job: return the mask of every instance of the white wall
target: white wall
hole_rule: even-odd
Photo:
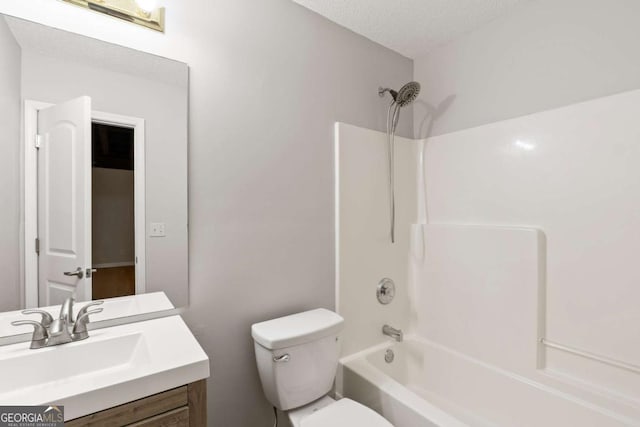
[[[485,226],[484,237],[473,240],[472,227],[458,229],[455,234],[426,234],[427,256],[422,267],[431,270],[417,277],[418,298],[414,300],[419,321],[417,331],[434,341],[503,368],[524,375],[631,417],[636,423],[640,418],[637,403],[640,398],[640,310],[640,269],[637,260],[640,249],[640,168],[640,89],[428,139],[425,160],[429,222],[433,224]],[[546,236],[534,243],[501,243],[491,226],[534,228]],[[559,345],[586,352],[587,356],[547,346],[537,360],[535,344],[539,336]],[[605,360],[627,363],[627,367],[616,367]],[[542,267],[542,281],[537,280],[538,265]]]
[[[380,100],[376,89],[381,85],[398,86],[411,79],[413,62],[331,23],[288,0],[251,1],[242,0],[167,2],[167,33],[163,35],[83,10],[61,2],[6,0],[0,6],[1,11],[187,62],[190,66],[189,169],[189,263],[190,307],[184,317],[211,358],[212,377],[208,382],[210,425],[241,427],[266,427],[272,425],[271,408],[264,398],[255,366],[250,330],[252,322],[315,307],[334,308],[333,125],[337,120],[381,130],[385,127],[387,103]],[[410,136],[412,126],[410,113],[400,123],[399,135]]]
[[[0,271],[2,271],[2,294],[0,298],[0,311],[6,311],[15,310],[21,308],[20,275],[20,250],[21,246],[19,238],[20,224],[20,186],[19,167],[20,157],[19,153],[21,113],[20,106],[20,86],[21,52],[19,47],[4,20],[0,18],[0,71],[0,203],[3,207],[0,211]]]
[[[513,12],[415,61],[414,78],[422,83],[423,90],[414,110],[415,136],[421,138],[430,135],[437,135],[625,91],[640,88],[640,27],[636,19],[640,12],[640,3],[634,0],[538,0],[527,3]],[[437,117],[430,129],[434,113],[439,107]]]
[[[95,68],[84,64],[42,55],[24,49],[22,57],[22,92],[24,99],[53,103],[60,103],[78,96],[87,95],[92,98],[92,108],[97,111],[141,118],[145,119],[145,165],[146,191],[145,198],[147,230],[146,245],[146,292],[164,291],[175,306],[181,307],[188,304],[187,280],[188,275],[187,184],[187,94],[183,87],[124,73]],[[164,222],[166,226],[166,238],[149,238],[149,222]]]
[[[130,170],[92,167],[92,261],[94,267],[105,264],[135,263],[134,193],[134,173]]]
[[[397,167],[395,177],[396,201],[396,239],[393,245],[390,240],[390,221],[387,144],[387,138],[385,133],[339,123],[336,128],[336,166],[338,175],[336,189],[339,208],[336,219],[339,231],[337,266],[337,310],[345,319],[346,323],[342,338],[342,355],[346,356],[389,339],[381,334],[383,324],[389,324],[406,332],[411,320],[411,311],[407,256],[411,239],[409,233],[410,225],[416,222],[417,206],[416,198],[419,142],[396,136],[395,160]],[[390,304],[381,306],[376,297],[377,285],[382,278],[391,278],[396,286],[396,296]]]

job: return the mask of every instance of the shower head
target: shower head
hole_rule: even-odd
[[[403,107],[409,105],[416,99],[420,92],[421,87],[419,83],[414,81],[406,84],[398,91],[388,88],[379,88],[378,94],[382,97],[386,92],[390,93],[395,103],[397,103],[399,107]]]
[[[402,87],[398,92],[394,100],[398,103],[401,108],[412,103],[416,99],[420,92],[421,88],[419,82],[410,82]]]

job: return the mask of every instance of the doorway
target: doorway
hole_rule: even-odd
[[[135,295],[135,236],[134,129],[110,124],[105,124],[93,121],[92,126],[92,265],[94,271],[92,285],[92,300]]]
[[[88,236],[87,243],[81,251],[84,261],[78,263],[86,266],[71,285],[55,286],[66,291],[83,290],[76,295],[79,300],[87,300],[144,293],[146,272],[145,173],[145,119],[90,110],[88,103],[88,111],[78,125],[84,120],[88,135],[86,142],[68,147],[86,147],[89,153],[78,165],[87,164],[88,173],[69,176],[87,176],[84,187],[89,189],[83,199],[73,203],[64,203],[64,208],[82,203],[88,215],[80,214],[75,217],[86,217],[85,226],[77,229],[72,235],[82,234]],[[27,308],[59,304],[65,295],[44,291],[41,282],[48,280],[49,271],[41,271],[41,260],[52,253],[46,249],[40,250],[41,237],[49,234],[40,225],[44,205],[38,201],[39,189],[58,187],[40,183],[42,176],[38,171],[46,157],[41,150],[41,141],[45,141],[45,152],[48,148],[45,139],[39,133],[39,116],[44,110],[51,111],[52,104],[26,100],[25,104],[24,173],[24,205],[25,219],[24,230],[25,242],[35,242],[35,245],[24,245],[24,262],[25,304]],[[106,239],[100,228],[122,224],[109,223],[109,212],[115,212],[112,208],[125,206],[128,212],[116,219],[127,227],[125,233],[112,234]],[[104,245],[111,245],[123,235],[129,238],[127,249],[117,249],[120,259],[116,260]],[[75,162],[55,162],[65,170]],[[93,259],[94,244],[99,257],[106,251],[106,257]],[[130,196],[122,197],[124,191],[133,192],[133,202]],[[56,109],[64,109],[67,103],[55,105]],[[63,114],[61,124],[69,122]],[[66,231],[64,227],[55,227],[51,229]],[[93,181],[97,184],[95,195],[93,189]],[[93,280],[98,280],[94,291]],[[134,242],[131,256],[131,238]],[[119,192],[120,196],[114,196],[113,191]],[[106,270],[100,275],[100,268]],[[94,197],[96,206],[93,210]]]

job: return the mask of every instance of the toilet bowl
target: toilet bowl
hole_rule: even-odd
[[[358,427],[362,426],[371,427],[393,427],[391,423],[372,410],[348,398],[343,398],[337,401],[327,396],[302,407],[287,412],[290,422],[293,427]]]
[[[340,351],[340,343],[339,332],[343,329],[344,319],[334,312],[324,309],[317,309],[258,323],[252,325],[252,334],[258,370],[265,395],[272,405],[286,413],[294,427],[394,427],[388,421],[371,409],[348,398],[335,400],[327,395],[332,388],[337,368]]]

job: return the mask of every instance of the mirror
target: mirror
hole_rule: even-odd
[[[0,312],[61,304],[67,297],[75,296],[77,302],[118,297],[137,301],[130,310],[108,312],[106,303],[102,319],[136,314],[134,307],[144,301],[157,310],[188,305],[187,152],[188,93],[188,66],[182,63],[12,17],[0,15],[0,201],[0,267],[4,273],[0,285]]]

